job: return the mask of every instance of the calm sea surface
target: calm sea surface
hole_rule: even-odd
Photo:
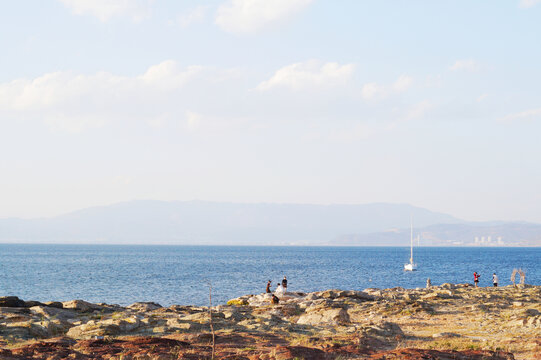
[[[0,244],[0,296],[15,295],[25,300],[58,301],[77,299],[126,305],[139,301],[153,301],[165,306],[173,304],[208,305],[208,281],[212,283],[214,304],[224,303],[231,298],[264,291],[267,280],[273,280],[273,286],[287,274],[289,282],[288,290],[307,292],[334,288],[361,290],[370,287],[387,288],[400,286],[406,288],[424,287],[427,277],[431,278],[433,284],[473,282],[473,271],[481,273],[480,286],[491,286],[491,274],[497,272],[501,285],[509,285],[512,268],[522,268],[526,273],[526,283],[541,285],[541,248],[416,248],[414,256],[419,266],[418,271],[411,273],[402,270],[409,257],[409,248],[377,247],[243,247],[201,246],[30,245]]]

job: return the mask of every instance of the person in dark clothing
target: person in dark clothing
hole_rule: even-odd
[[[478,287],[479,280],[480,276],[481,275],[476,272],[474,272],[474,283],[475,287]]]
[[[271,293],[270,287],[271,285],[271,280],[268,280],[268,282],[266,288],[266,293]]]
[[[277,296],[273,294],[272,297],[272,301],[271,299],[272,304],[278,304],[279,302],[279,298]]]
[[[286,277],[285,275],[282,281],[282,286],[284,289],[284,294],[287,290],[287,284],[288,282]]]

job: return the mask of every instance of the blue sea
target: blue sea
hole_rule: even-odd
[[[474,270],[481,274],[480,286],[491,286],[492,273],[497,272],[502,286],[508,285],[513,268],[522,268],[526,274],[526,283],[541,285],[541,248],[442,248],[426,247],[416,248],[414,256],[419,271],[403,272],[403,264],[409,260],[409,248],[403,247],[244,247],[222,246],[165,246],[0,244],[0,296],[15,295],[25,300],[60,301],[83,299],[87,301],[126,305],[139,301],[154,301],[166,307],[173,304],[190,305],[208,305],[209,283],[212,287],[213,306],[239,296],[264,292],[268,280],[273,280],[273,288],[286,274],[289,281],[288,290],[306,292],[330,289],[353,289],[402,287],[407,288],[424,287],[428,277],[434,285],[445,283],[472,283]]]

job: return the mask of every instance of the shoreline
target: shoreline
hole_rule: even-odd
[[[451,355],[466,359],[532,359],[541,355],[541,286],[533,285],[475,288],[469,284],[444,284],[429,288],[405,289],[401,288],[353,290],[330,290],[308,293],[286,293],[277,305],[272,305],[268,294],[245,295],[212,307],[212,322],[216,338],[215,349],[223,359],[234,355],[236,359],[285,359],[295,357],[314,359],[356,358],[360,359],[395,358],[406,359],[433,353],[442,358]],[[45,359],[43,351],[71,355],[77,359],[96,358],[97,351],[127,359],[144,354],[146,359],[188,358],[197,359],[209,358],[211,329],[208,307],[187,305],[162,306],[153,302],[137,303],[126,306],[88,303],[82,300],[46,303],[24,301],[15,297],[0,298],[0,357],[14,359]],[[175,357],[165,357],[163,351],[177,349]],[[27,357],[17,357],[19,352]],[[264,356],[274,353],[273,358]]]
[[[104,243],[94,242],[83,242],[79,243],[67,242],[25,242],[21,240],[13,240],[13,242],[7,241],[0,241],[0,245],[50,245],[77,246],[114,247],[114,246],[121,247],[125,246],[146,247],[158,246],[163,247],[222,247],[226,248],[231,247],[248,248],[252,247],[259,248],[410,248],[406,245],[335,245],[331,244],[313,245],[306,244],[302,245],[286,245],[242,244],[231,244],[227,245],[221,244],[200,244],[202,243],[186,244],[158,243],[149,244],[147,243],[114,243],[108,242]],[[541,244],[537,245],[527,245],[489,246],[467,245],[429,245],[415,246],[415,248],[456,248],[479,249],[511,249],[534,248],[541,248]]]

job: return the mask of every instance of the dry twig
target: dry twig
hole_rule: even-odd
[[[215,352],[215,334],[213,326],[212,315],[212,285],[210,281],[208,282],[209,290],[209,316],[210,322],[209,320],[212,337],[212,348],[211,359],[214,360]]]

